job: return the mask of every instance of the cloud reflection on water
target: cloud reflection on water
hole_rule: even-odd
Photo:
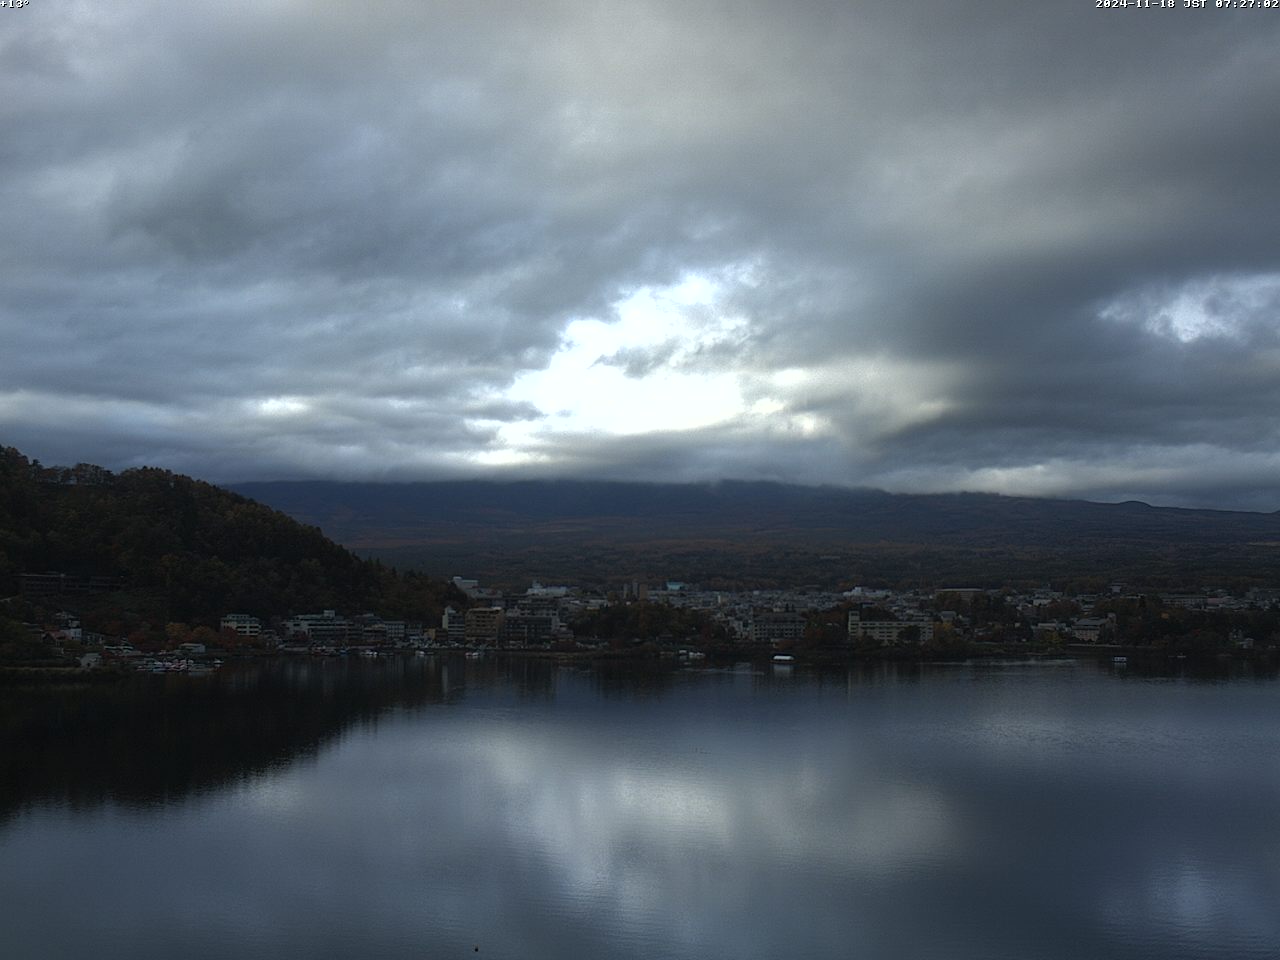
[[[599,676],[530,669],[529,684],[467,672],[465,694],[447,702],[417,698],[343,730],[315,755],[153,806],[42,807],[17,815],[0,834],[0,854],[17,872],[0,875],[0,896],[20,945],[40,942],[41,957],[81,957],[87,943],[109,940],[106,957],[395,957],[481,955],[492,957],[873,957],[1214,958],[1271,957],[1280,937],[1274,906],[1280,897],[1273,684],[1200,687],[1127,683],[1078,668],[1069,671],[938,668],[910,676],[860,675],[832,685],[809,673],[667,676],[665,686],[601,687]],[[50,913],[69,884],[94,892],[77,903],[76,924],[53,924]]]

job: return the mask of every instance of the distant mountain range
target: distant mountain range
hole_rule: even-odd
[[[515,582],[538,576],[602,582],[635,578],[696,580],[727,586],[845,582],[994,583],[1068,578],[1087,579],[1127,578],[1143,583],[1196,586],[1203,578],[1258,584],[1280,581],[1280,514],[1151,507],[1138,501],[1114,504],[977,494],[899,495],[872,490],[746,482],[676,485],[582,481],[454,482],[388,484],[317,482],[238,483],[232,489],[319,528],[350,549],[434,574],[467,574]]]

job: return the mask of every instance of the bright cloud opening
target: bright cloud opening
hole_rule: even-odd
[[[504,400],[533,404],[548,415],[541,422],[506,425],[501,438],[508,445],[520,446],[540,430],[629,435],[661,430],[691,430],[732,420],[747,409],[734,371],[726,364],[721,370],[703,358],[704,352],[743,336],[746,321],[722,315],[715,309],[724,288],[717,280],[693,273],[672,287],[643,287],[617,303],[613,322],[588,317],[571,322],[564,332],[561,346],[545,369],[523,373],[505,393]]]
[[[272,397],[264,399],[255,402],[254,406],[258,415],[266,417],[282,417],[295,416],[307,412],[310,408],[310,404],[298,397]]]

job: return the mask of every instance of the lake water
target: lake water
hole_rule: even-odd
[[[380,661],[283,661],[226,670],[213,678],[144,677],[77,690],[0,688],[0,950],[5,958],[712,958],[983,958],[1274,958],[1280,955],[1280,681],[1217,665],[1207,678],[1144,676],[1142,668],[1080,662],[811,670],[746,666],[722,671],[630,666],[601,668],[517,659],[474,661],[444,657]]]

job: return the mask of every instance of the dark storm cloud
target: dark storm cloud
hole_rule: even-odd
[[[654,478],[737,476],[886,485],[898,489],[982,489],[1266,506],[1266,475],[1280,465],[1273,413],[1280,398],[1280,194],[1274,177],[1280,154],[1280,19],[1269,10],[1097,9],[1087,4],[911,4],[647,2],[614,5],[379,2],[332,10],[282,1],[193,7],[34,4],[8,20],[1,45],[0,210],[8,238],[0,271],[0,437],[46,460],[157,463],[216,479],[306,475],[427,476],[474,472],[516,444],[526,471]],[[575,318],[611,319],[636,290],[669,288],[690,276],[718,277],[717,297],[687,310],[695,327],[715,315],[734,318],[733,335],[619,346],[597,359],[637,380],[671,371],[731,374],[741,386],[743,412],[716,426],[624,437],[556,427],[552,410],[506,394],[521,375],[547,367]]]

